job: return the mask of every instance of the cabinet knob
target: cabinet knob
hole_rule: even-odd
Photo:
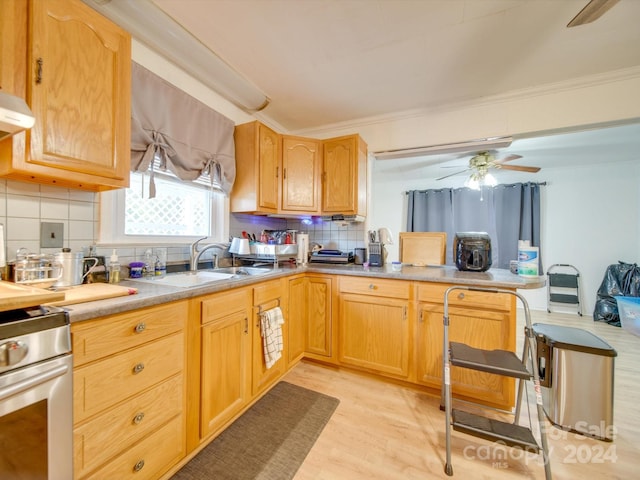
[[[142,333],[146,328],[146,324],[143,322],[141,322],[137,324],[134,329],[135,333]]]
[[[135,472],[139,472],[143,468],[145,464],[144,460],[140,460],[134,465],[133,470]]]
[[[138,374],[143,371],[145,367],[143,363],[142,362],[137,364],[133,367],[133,374]]]
[[[369,284],[369,287],[368,288],[372,290],[374,290],[376,288],[374,284]]]
[[[145,416],[143,412],[139,412],[141,413],[136,414],[133,419],[133,424],[140,424],[144,418],[144,416]]]
[[[460,292],[458,295],[458,299],[462,300],[466,297],[465,296],[464,292]]]

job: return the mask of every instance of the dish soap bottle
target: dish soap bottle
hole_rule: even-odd
[[[109,271],[108,279],[110,284],[115,284],[119,283],[120,279],[120,265],[116,249],[114,249],[110,258]]]

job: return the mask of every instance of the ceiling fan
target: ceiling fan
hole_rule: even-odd
[[[618,0],[590,0],[584,8],[568,23],[567,27],[573,27],[593,22],[599,18],[616,4],[620,1]]]
[[[438,178],[440,180],[467,172],[471,172],[470,179],[480,181],[485,178],[491,168],[498,168],[508,170],[528,172],[534,173],[540,171],[539,167],[522,166],[514,165],[508,165],[505,163],[522,158],[521,155],[512,154],[500,159],[496,159],[493,151],[480,151],[471,157],[467,168],[463,170]]]

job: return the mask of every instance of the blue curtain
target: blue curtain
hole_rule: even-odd
[[[478,231],[488,233],[491,239],[493,268],[501,268],[508,269],[510,261],[518,258],[518,240],[528,240],[532,246],[540,247],[540,274],[542,274],[542,251],[540,243],[540,186],[545,185],[538,183],[518,183],[491,187],[483,187],[482,191],[472,190],[468,188],[417,190],[407,192],[407,231],[422,232],[435,231],[447,233],[447,241],[446,264],[455,265],[452,249],[453,239],[456,232]]]

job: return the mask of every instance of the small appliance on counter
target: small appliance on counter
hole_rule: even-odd
[[[319,263],[340,264],[344,264],[353,263],[354,259],[352,252],[341,252],[340,250],[323,249],[315,251],[310,255],[310,263]]]
[[[364,248],[355,248],[354,251],[354,263],[357,265],[363,265],[366,261],[367,263],[367,250]]]
[[[460,271],[470,271],[483,272],[489,269],[492,265],[491,240],[488,234],[484,232],[457,232],[454,238],[453,250],[456,266]]]

